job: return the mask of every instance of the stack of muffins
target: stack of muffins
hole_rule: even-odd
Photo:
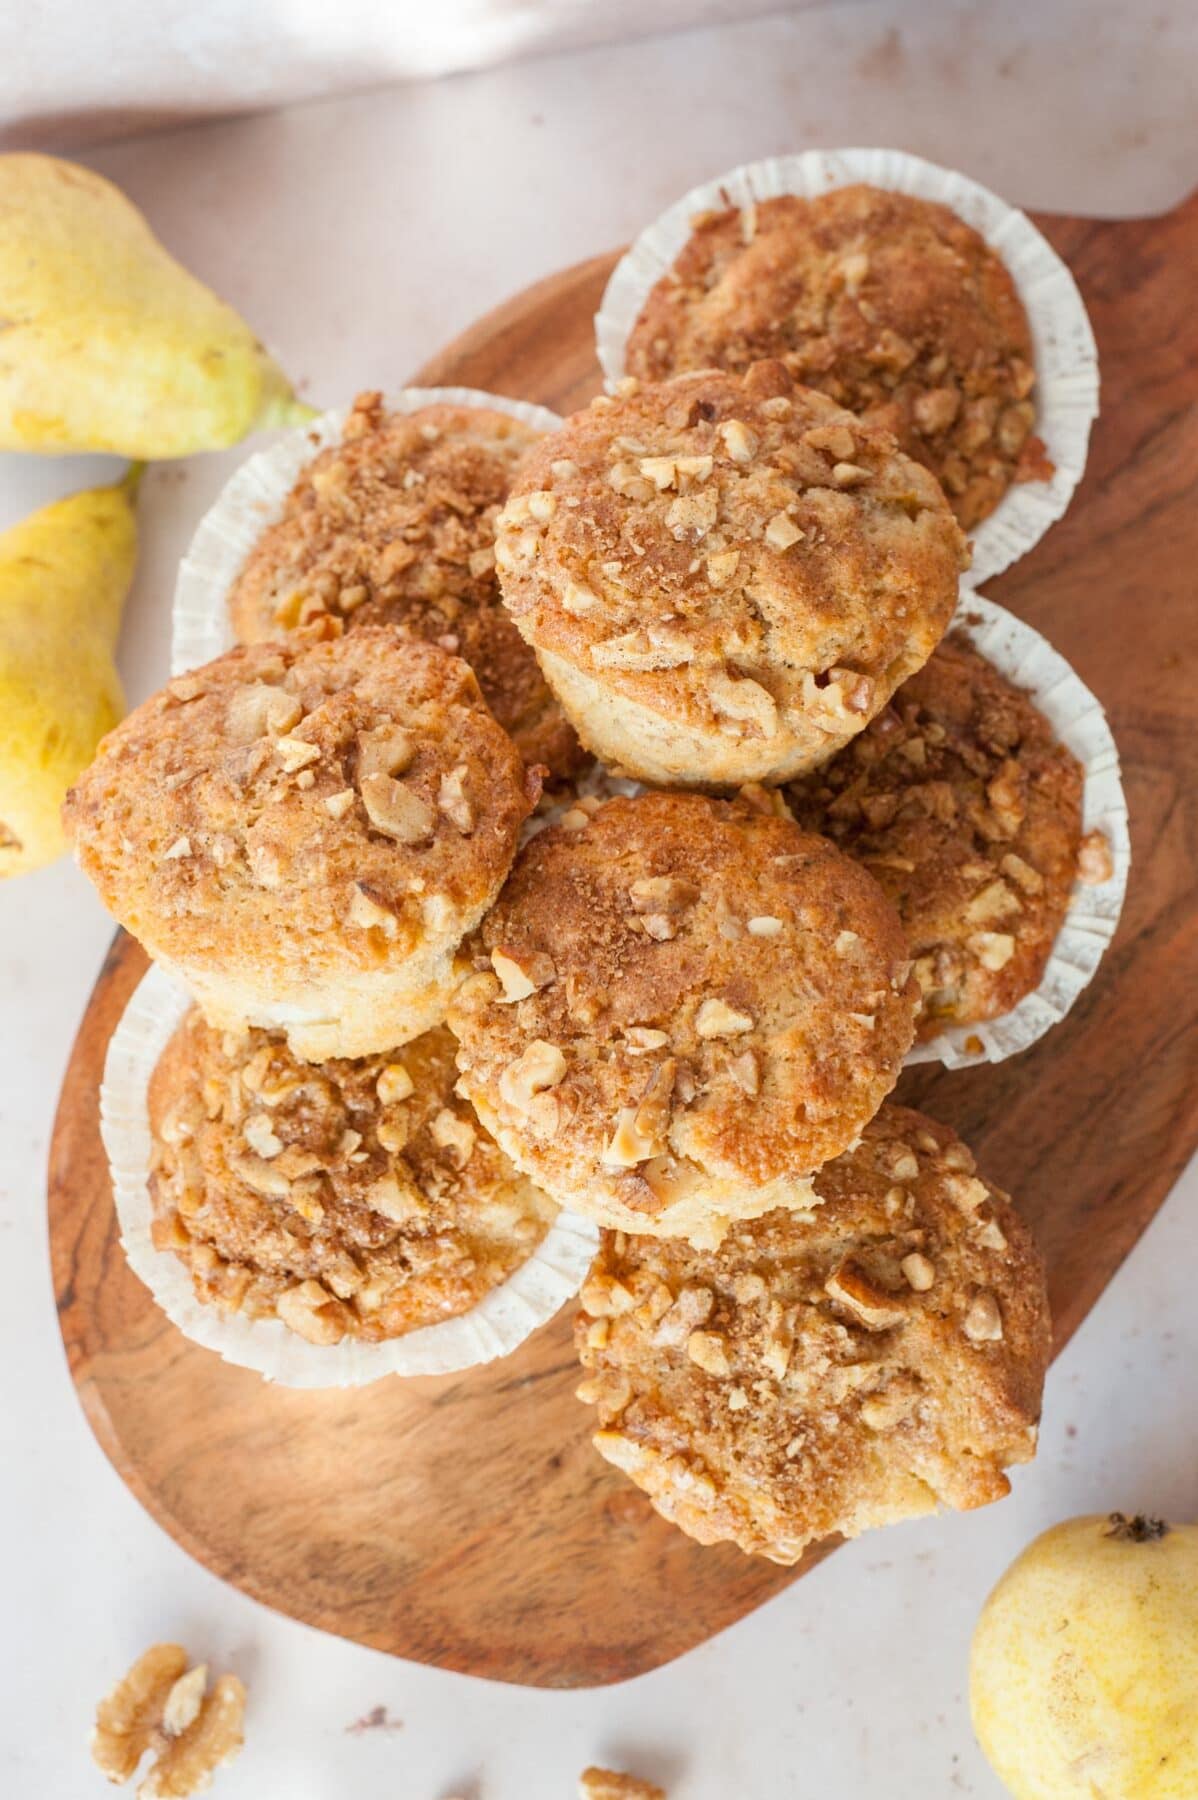
[[[950,1129],[888,1100],[916,1036],[1001,1015],[1038,985],[1080,868],[1102,878],[1102,845],[1081,845],[1081,769],[1025,695],[949,629],[972,528],[1012,482],[1042,476],[1029,328],[1010,276],[980,237],[942,207],[861,188],[704,218],[628,341],[629,378],[549,434],[479,404],[394,412],[362,395],[335,443],[311,458],[226,596],[240,647],[173,681],[111,733],[65,809],[79,859],[113,913],[195,998],[150,1084],[154,1242],[188,1266],[200,1300],[326,1345],[386,1340],[468,1311],[535,1253],[559,1207],[602,1228],[576,1331],[597,1447],[686,1532],[791,1563],[812,1539],[1004,1494],[1007,1466],[1032,1456],[1050,1336],[1042,1265],[1025,1224]]]

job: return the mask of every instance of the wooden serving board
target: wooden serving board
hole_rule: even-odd
[[[87,1009],[63,1088],[50,1165],[49,1209],[54,1275],[63,1336],[82,1404],[103,1449],[146,1508],[195,1558],[258,1599],[311,1624],[407,1658],[514,1682],[556,1687],[604,1683],[652,1669],[728,1625],[802,1573],[694,1544],[651,1514],[646,1501],[591,1450],[570,1344],[570,1308],[507,1361],[460,1376],[317,1394],[276,1389],[184,1340],[123,1262],[97,1123],[97,1092],[107,1040],[145,964],[139,948],[118,936]],[[1031,1051],[996,1068],[908,1073],[899,1094],[956,1126],[1032,1220],[1048,1257],[1058,1348],[1087,1313],[1168,1192],[1198,1138],[1198,1091],[1190,1019],[1198,989],[1195,900],[1198,622],[1198,196],[1171,215],[1139,223],[1041,222],[1078,277],[1099,338],[1104,398],[1085,481],[1066,520],[989,591],[1048,635],[1107,705],[1121,750],[1132,819],[1133,870],[1122,926],[1100,972],[1066,1022]],[[614,259],[607,255],[544,281],[485,318],[422,371],[418,380],[489,388],[571,410],[599,388],[590,322]]]

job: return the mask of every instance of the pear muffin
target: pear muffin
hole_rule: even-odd
[[[454,1040],[441,1026],[392,1053],[313,1064],[295,1058],[281,1036],[253,1030],[238,1035],[217,1032],[192,1008],[170,1040],[150,1083],[152,1236],[156,1247],[183,1260],[199,1300],[253,1319],[276,1318],[310,1342],[330,1345],[345,1337],[378,1342],[465,1312],[527,1260],[549,1228],[557,1209],[516,1171],[455,1093]]]
[[[786,795],[799,823],[830,838],[871,871],[898,910],[912,950],[923,998],[918,1037],[932,1037],[945,1025],[985,1021],[1006,1013],[1039,984],[1079,872],[1084,771],[1027,696],[973,649],[962,633],[954,633],[857,738],[826,765],[789,787]]]
[[[598,1410],[597,1449],[647,1493],[657,1511],[702,1543],[733,1542],[746,1552],[793,1564],[810,1542],[948,1508],[976,1508],[1008,1493],[1007,1466],[1032,1458],[1051,1338],[1043,1266],[1031,1235],[1005,1196],[977,1173],[970,1151],[948,1128],[904,1107],[886,1104],[855,1145],[814,1177],[818,1207],[808,1214],[780,1211],[734,1225],[717,1251],[607,1230],[584,1288],[575,1338],[586,1375],[578,1392]]]
[[[1053,471],[1035,427],[1033,343],[1026,313],[1006,265],[977,232],[943,204],[855,184],[812,198],[787,195],[701,215],[673,267],[654,287],[629,337],[625,366],[631,375],[654,381],[679,372],[717,367],[741,372],[760,359],[780,358],[797,381],[821,390],[855,415],[893,430],[904,450],[938,478],[962,527],[969,531],[992,512],[1013,482],[1050,479]]]
[[[811,1202],[810,1174],[854,1139],[894,1084],[912,1039],[918,993],[899,921],[872,878],[827,842],[748,802],[659,792],[576,810],[529,841],[475,941],[478,970],[455,995],[448,1019],[460,1042],[461,1089],[511,1159],[562,1204],[607,1225],[716,1243],[731,1219]]]
[[[382,627],[365,627],[339,640],[241,647],[173,681],[102,740],[95,760],[68,795],[63,815],[79,862],[116,918],[189,987],[212,1025],[284,1029],[295,1053],[317,1060],[393,1048],[443,1020],[459,945],[497,895],[509,868],[538,784],[483,702],[474,675],[460,658]]]
[[[488,705],[530,765],[543,764],[556,776],[569,775],[582,755],[535,661],[499,600],[494,561],[495,522],[520,460],[541,434],[500,409],[435,403],[409,414],[387,411],[380,393],[359,394],[337,444],[318,453],[301,471],[278,519],[264,531],[248,556],[229,594],[230,617],[238,642],[272,641],[313,620],[331,619],[348,630],[384,624],[457,653],[472,666]]]
[[[504,599],[582,741],[612,768],[655,784],[712,787],[780,781],[821,761],[865,726],[901,681],[925,662],[950,620],[967,554],[964,540],[934,478],[897,449],[889,431],[854,419],[822,395],[795,386],[780,363],[759,364],[744,377],[709,371],[601,397],[540,442],[523,464],[497,527],[496,556]]]

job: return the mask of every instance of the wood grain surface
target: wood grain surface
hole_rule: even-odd
[[[89,1004],[64,1084],[51,1157],[49,1205],[54,1274],[64,1340],[83,1407],[102,1446],[135,1495],[189,1553],[256,1598],[309,1623],[397,1655],[508,1681],[557,1687],[604,1683],[651,1669],[711,1636],[796,1577],[730,1549],[701,1549],[651,1514],[644,1499],[591,1451],[570,1348],[570,1308],[509,1360],[465,1375],[325,1394],[281,1391],[189,1344],[160,1314],[121,1257],[98,1126],[97,1091],[107,1039],[145,963],[139,948],[118,937]],[[1128,223],[1040,221],[1079,279],[1099,340],[1104,396],[1086,477],[1069,514],[1027,558],[987,590],[1049,636],[1106,704],[1121,749],[1132,820],[1133,868],[1123,924],[1099,974],[1065,1023],[1020,1059],[962,1073],[911,1071],[899,1093],[957,1127],[1034,1223],[1047,1253],[1059,1348],[1091,1307],[1168,1192],[1198,1138],[1193,1013],[1198,984],[1195,905],[1198,622],[1198,197],[1168,217]],[[484,319],[419,373],[423,382],[472,384],[570,409],[598,389],[590,322],[614,258],[606,255],[542,282]]]

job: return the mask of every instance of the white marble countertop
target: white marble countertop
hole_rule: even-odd
[[[83,1800],[104,1790],[85,1753],[92,1705],[117,1672],[154,1638],[174,1637],[250,1685],[246,1752],[216,1783],[219,1800],[446,1800],[564,1800],[586,1761],[609,1761],[667,1782],[671,1800],[1001,1796],[970,1735],[965,1698],[968,1635],[987,1589],[1035,1531],[1069,1513],[1119,1506],[1195,1516],[1198,1444],[1177,1425],[1198,1409],[1198,1317],[1191,1302],[1198,1172],[1192,1169],[1049,1377],[1041,1454],[1005,1503],[977,1514],[906,1525],[851,1545],[758,1613],[668,1668],[621,1687],[572,1694],[513,1690],[394,1661],[279,1618],[208,1576],[150,1522],[101,1455],[76,1404],[57,1334],[45,1247],[44,1168],[53,1108],[70,1041],[111,930],[82,877],[63,864],[0,888],[0,1245],[5,1249],[4,1404],[0,1409],[0,1791],[48,1800]],[[1192,57],[1198,24],[1179,7],[1133,18],[1112,5],[1014,10],[999,28],[956,8],[922,8],[919,24],[871,2],[554,59],[111,147],[90,160],[127,186],[173,249],[241,307],[315,399],[334,404],[362,385],[396,385],[449,335],[527,280],[619,241],[690,182],[754,154],[815,143],[888,141],[962,166],[1020,202],[1095,211],[1153,211],[1182,197],[1198,160],[1179,67]],[[143,492],[144,554],[120,652],[131,700],[163,680],[173,567],[200,512],[238,459],[233,454],[151,471]],[[96,464],[11,460],[5,462],[0,522],[95,475]],[[346,1730],[375,1706],[386,1707],[395,1729]]]

